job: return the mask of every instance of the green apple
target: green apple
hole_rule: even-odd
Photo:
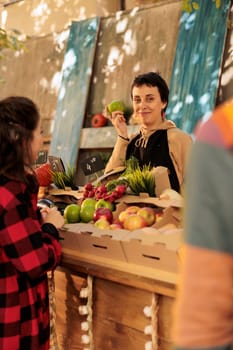
[[[85,206],[87,207],[81,207],[80,214],[80,216],[81,222],[86,223],[87,223],[93,220],[94,212],[95,212],[95,208],[90,206]]]
[[[115,111],[120,111],[124,112],[125,108],[125,106],[123,102],[119,100],[116,100],[112,101],[112,102],[108,104],[107,108],[110,113],[114,112]]]
[[[104,199],[100,199],[96,202],[95,209],[101,208],[101,207],[110,209],[112,212],[114,209],[114,205],[109,201]]]
[[[93,198],[87,198],[85,199],[84,199],[81,205],[80,216],[81,221],[85,223],[87,223],[93,220],[93,218],[95,210],[95,206],[97,201]]]
[[[94,209],[97,202],[94,198],[87,198],[83,200],[81,206],[82,208],[87,207],[94,207]]]
[[[64,210],[64,218],[66,223],[76,223],[80,221],[80,214],[81,206],[78,204],[70,204],[66,206]]]

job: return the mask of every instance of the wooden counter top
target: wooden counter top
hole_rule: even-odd
[[[175,297],[175,291],[177,278],[177,274],[144,266],[108,259],[102,257],[85,254],[65,248],[63,248],[62,266],[65,267],[74,272],[82,274],[88,274],[100,278],[119,283],[124,285],[131,286],[141,289],[172,297]]]

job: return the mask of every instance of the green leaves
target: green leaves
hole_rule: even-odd
[[[151,166],[149,165],[144,165],[141,169],[138,162],[136,158],[132,157],[126,162],[126,170],[122,176],[121,176],[128,184],[131,190],[134,194],[138,195],[141,193],[148,193],[151,197],[155,196],[155,179],[153,174],[151,171]]]
[[[25,50],[25,47],[24,42],[19,39],[19,38],[21,34],[18,30],[15,29],[7,31],[5,29],[1,28],[0,29],[0,61],[4,57],[3,53],[2,53],[4,49],[9,49],[14,51]],[[2,84],[6,81],[0,77],[0,84]]]
[[[199,10],[199,5],[197,1],[187,0],[183,0],[183,5],[182,3],[183,11],[189,12],[187,13],[191,13],[194,10]],[[213,1],[211,2],[215,2],[216,8],[217,9],[219,9],[221,6],[221,0],[212,0]],[[204,0],[207,1],[211,1],[211,0]]]
[[[155,179],[154,175],[151,170],[151,165],[144,165],[141,169],[138,162],[138,161],[135,157],[131,157],[130,159],[126,161],[126,169],[122,175],[117,179],[109,181],[106,186],[109,191],[113,190],[117,184],[126,184],[135,195],[139,195],[141,193],[148,193],[150,197],[155,197]]]
[[[73,189],[76,188],[76,182],[75,184],[76,177],[75,179],[76,169],[69,166],[65,172],[61,172],[51,171],[52,178],[52,182],[56,185],[56,187],[60,189],[64,189],[67,187],[69,187]]]
[[[15,51],[20,50],[25,48],[23,41],[22,42],[19,38],[21,34],[18,30],[15,29],[7,31],[5,29],[1,28],[0,29],[0,60],[3,56],[1,53],[2,50],[7,49],[11,49]]]
[[[198,10],[199,8],[199,6],[197,2],[190,0],[183,0],[183,6],[182,4],[183,10],[184,11],[185,11],[189,13],[190,13],[194,10]]]

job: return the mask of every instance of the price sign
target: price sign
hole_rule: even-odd
[[[61,159],[61,158],[53,156],[48,156],[48,159],[51,166],[52,171],[57,172],[64,172],[65,170],[64,164],[63,163]]]
[[[38,157],[36,161],[36,165],[41,165],[47,162],[48,154],[49,153],[45,150],[42,150],[38,152]]]
[[[101,157],[99,155],[95,155],[93,156],[88,158],[84,161],[81,164],[82,169],[84,173],[86,176],[89,175],[93,174],[99,171],[100,170],[104,169],[105,166],[103,161]]]

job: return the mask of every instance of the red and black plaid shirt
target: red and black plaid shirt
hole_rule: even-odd
[[[52,234],[42,231],[37,209],[37,193],[30,193],[29,188],[25,184],[7,179],[6,177],[0,176],[0,350],[49,350],[49,316],[47,272],[54,269],[59,264],[61,255],[61,247],[59,242]],[[57,231],[52,224],[50,229]]]

